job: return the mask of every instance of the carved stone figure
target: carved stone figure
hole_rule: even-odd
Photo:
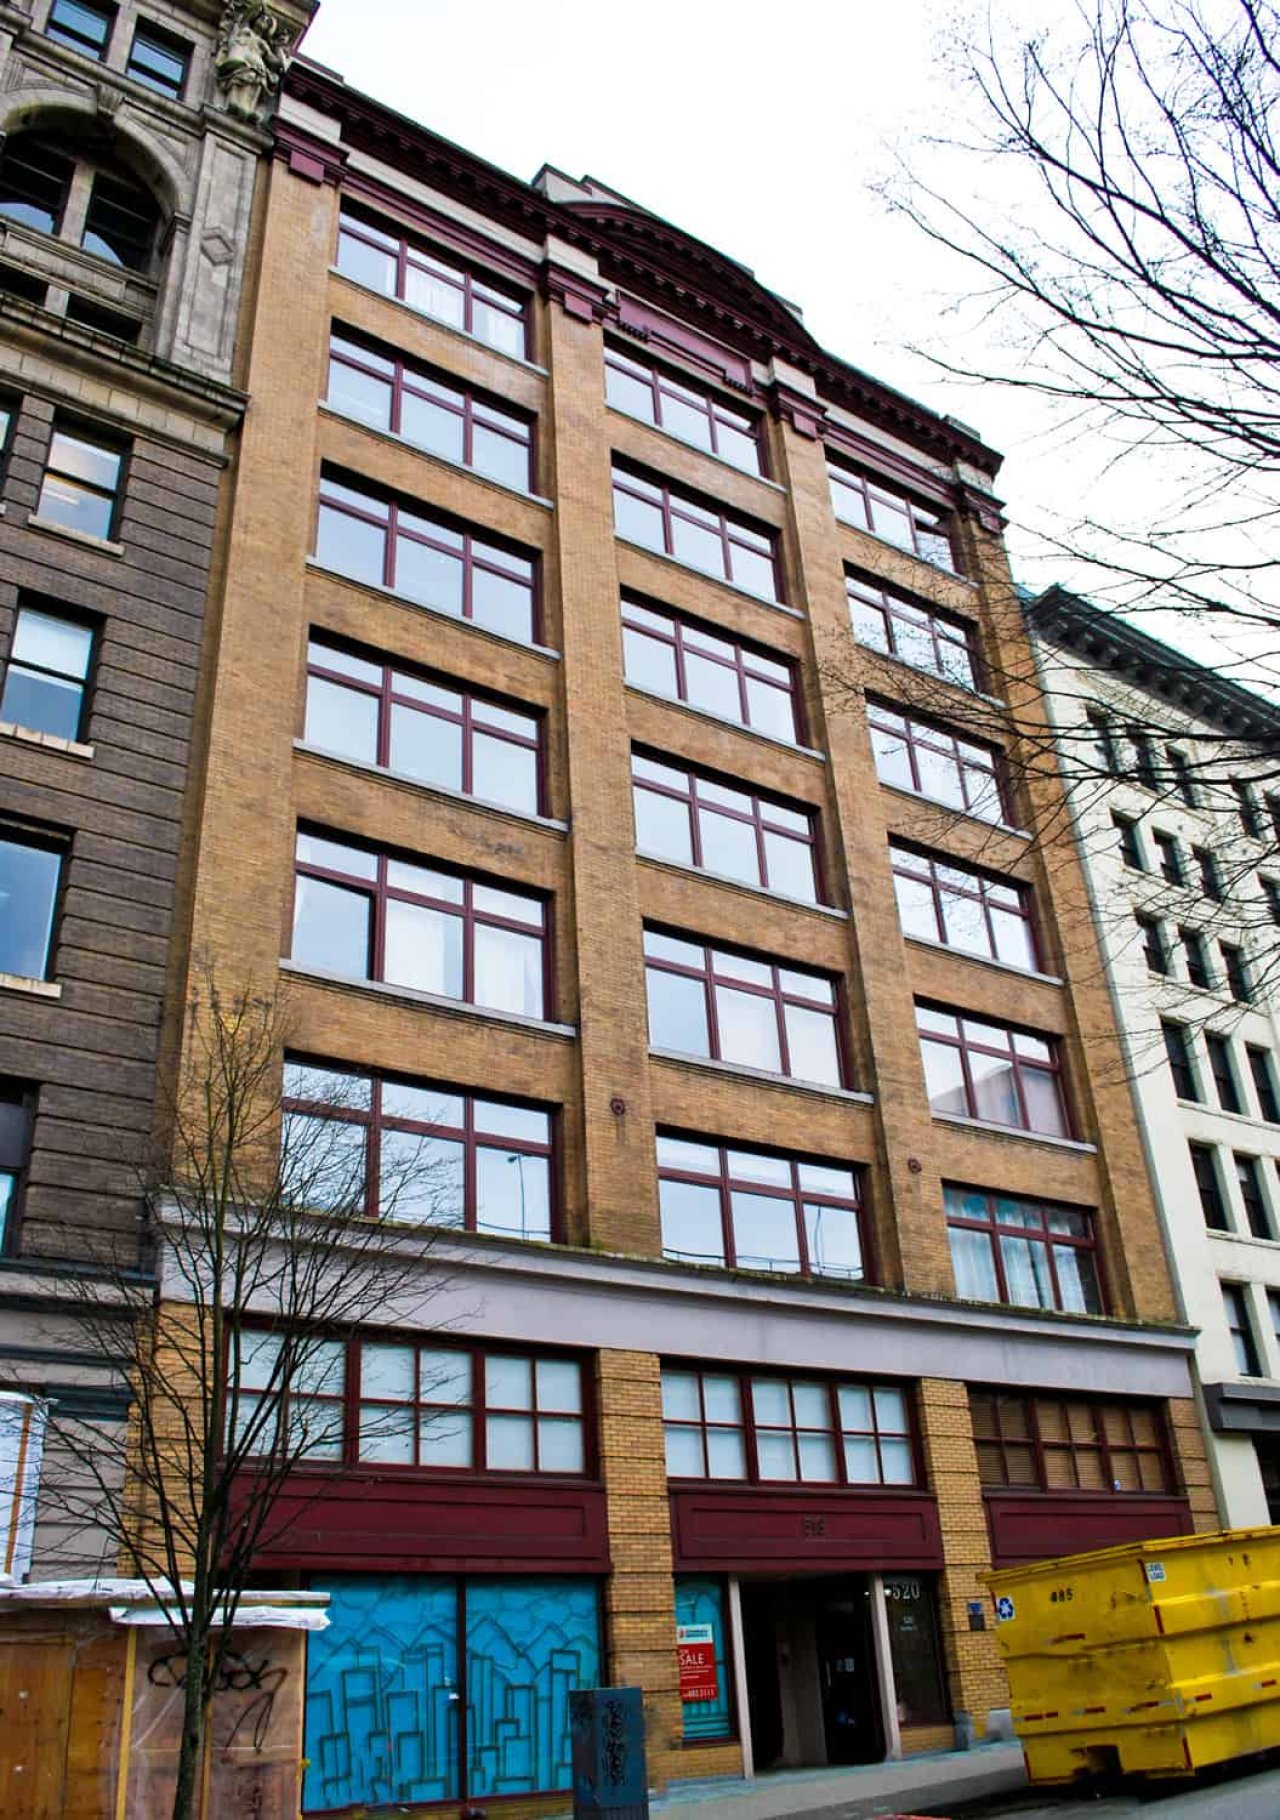
[[[276,91],[288,62],[291,26],[274,15],[260,0],[227,0],[217,35],[215,72],[218,83],[226,96],[228,111],[243,120],[258,121],[269,97]]]

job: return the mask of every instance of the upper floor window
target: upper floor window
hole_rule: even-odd
[[[926,1005],[917,1005],[916,1014],[929,1101],[933,1113],[979,1119],[1048,1136],[1068,1137],[1070,1132],[1057,1039],[976,1019]]]
[[[100,171],[93,178],[87,209],[82,244],[85,250],[123,267],[143,273],[149,265],[159,214],[150,192],[131,180],[118,174]]]
[[[1213,1146],[1190,1142],[1188,1148],[1199,1199],[1206,1227],[1214,1231],[1231,1231],[1215,1150]]]
[[[1243,950],[1237,946],[1221,941],[1219,945],[1231,997],[1238,1002],[1247,1003],[1253,1000],[1253,989]]]
[[[0,1252],[11,1246],[17,1217],[20,1190],[29,1155],[31,1116],[31,1094],[26,1088],[11,1082],[0,1081]]]
[[[1197,1102],[1202,1098],[1189,1034],[1185,1025],[1162,1019],[1160,1025],[1166,1054],[1177,1098]]]
[[[750,474],[766,473],[760,418],[725,403],[717,394],[702,389],[607,345],[605,350],[606,396],[609,406],[661,429],[697,448],[716,455]]]
[[[1157,975],[1167,975],[1170,970],[1170,958],[1163,927],[1159,919],[1140,912],[1135,912],[1135,919],[1148,969]]]
[[[10,824],[0,824],[0,972],[38,981],[48,978],[55,918],[65,845],[55,837]]]
[[[1030,893],[1020,884],[915,850],[893,841],[890,850],[899,913],[904,934],[1031,971],[1037,970],[1038,960],[1031,917]]]
[[[1039,1395],[1015,1395],[973,1390],[969,1395],[980,1482],[987,1489],[1166,1494],[1173,1490],[1173,1473],[1160,1414],[1156,1405]]]
[[[541,812],[541,716],[497,704],[483,696],[312,638],[309,644],[305,739],[314,746],[436,786],[530,814]]]
[[[380,430],[398,435],[420,448],[525,493],[532,490],[533,425],[525,415],[490,401],[472,390],[406,362],[403,358],[334,332],[330,336],[328,403],[337,411]]]
[[[1178,748],[1170,746],[1166,748],[1166,754],[1176,789],[1181,800],[1187,806],[1193,808],[1198,806],[1198,794],[1193,766],[1185,752]]]
[[[1111,817],[1112,824],[1119,838],[1120,852],[1123,863],[1131,869],[1142,871],[1146,870],[1138,824],[1134,819],[1113,810]]]
[[[1113,724],[1106,711],[1096,706],[1088,706],[1085,711],[1085,719],[1090,730],[1089,743],[1092,747],[1092,758],[1094,766],[1108,777],[1120,775],[1120,764]]]
[[[81,622],[27,604],[18,609],[0,700],[0,720],[68,740],[78,740],[83,727],[87,686],[94,645],[94,632]]]
[[[962,738],[937,725],[911,717],[873,702],[868,709],[877,773],[882,782],[908,790],[931,800],[992,823],[1005,823],[1007,817],[1000,776],[1000,755],[994,747]]]
[[[938,507],[925,504],[893,486],[833,461],[828,466],[835,516],[933,564],[955,572],[957,567],[950,532],[950,514]]]
[[[613,494],[616,534],[771,602],[782,601],[775,533],[719,506],[615,463],[613,471]]]
[[[528,350],[527,305],[520,297],[470,270],[455,259],[430,252],[396,233],[388,232],[344,207],[340,220],[337,265],[340,272],[387,296],[398,298],[425,315],[474,336],[505,353],[524,359]]]
[[[1103,1313],[1092,1216],[1082,1210],[945,1185],[944,1198],[952,1260],[959,1296],[1026,1307],[1096,1314]]]
[[[1205,1040],[1220,1106],[1224,1111],[1239,1114],[1244,1110],[1232,1054],[1232,1046],[1229,1037],[1206,1030]]]
[[[1280,1096],[1277,1089],[1271,1051],[1247,1044],[1246,1050],[1261,1117],[1267,1122],[1280,1124]]]
[[[701,711],[789,743],[800,743],[801,727],[796,677],[792,664],[688,620],[624,599],[622,605],[625,670],[628,683],[683,702]]]
[[[36,509],[39,517],[76,532],[109,541],[117,525],[124,460],[123,451],[66,427],[59,427],[56,420]]]
[[[1261,1166],[1258,1157],[1236,1154],[1233,1159],[1249,1232],[1255,1237],[1269,1241],[1275,1237],[1266,1195],[1262,1182]]]
[[[549,995],[548,907],[541,897],[300,830],[297,839],[297,882],[294,917],[293,960],[346,978],[376,980],[486,1008],[543,1019]]]
[[[467,1093],[453,1087],[356,1073],[286,1060],[283,1085],[285,1178],[301,1204],[322,1207],[338,1202],[345,1209],[410,1223],[437,1225],[530,1240],[549,1240],[554,1226],[552,1119],[549,1109]]]
[[[1206,898],[1215,902],[1222,902],[1224,894],[1220,870],[1216,855],[1211,850],[1200,847],[1193,847],[1192,852],[1199,872],[1201,888]]]
[[[1185,871],[1180,843],[1175,835],[1161,830],[1154,830],[1152,837],[1157,851],[1160,873],[1166,882],[1178,886],[1185,884]]]
[[[137,25],[126,68],[126,74],[146,86],[175,100],[181,100],[185,89],[191,54],[191,45],[148,20],[143,20]]]
[[[0,216],[55,236],[60,231],[76,167],[74,158],[58,146],[27,131],[7,138],[0,156]]]
[[[646,929],[644,939],[650,1042],[657,1048],[749,1066],[811,1083],[841,1087],[843,1078],[835,982],[825,975]]]
[[[1242,1376],[1257,1377],[1262,1375],[1261,1358],[1245,1289],[1242,1284],[1222,1282],[1221,1287],[1226,1322],[1231,1340],[1237,1370]]]
[[[670,1478],[789,1483],[914,1485],[919,1482],[910,1411],[905,1391],[895,1386],[663,1366],[662,1385],[667,1472]]]
[[[898,658],[903,662],[971,690],[978,688],[978,668],[974,629],[879,584],[847,572],[845,584],[854,634],[862,644]]]
[[[115,7],[96,0],[52,0],[45,29],[49,36],[99,61],[105,56],[116,14]]]
[[[1275,879],[1260,875],[1259,882],[1271,921],[1280,926],[1280,883]]]
[[[1158,781],[1153,739],[1149,732],[1139,727],[1129,726],[1128,737],[1133,759],[1133,772],[1138,782],[1146,788],[1155,791],[1158,787]]]
[[[657,1140],[663,1250],[668,1258],[735,1268],[860,1280],[865,1276],[860,1220],[859,1173],[852,1168],[829,1162],[809,1161],[780,1152],[763,1152],[660,1133]]]
[[[1256,794],[1252,783],[1246,780],[1231,780],[1231,786],[1236,798],[1237,810],[1243,831],[1252,838],[1262,838],[1262,820]]]
[[[322,474],[316,550],[319,563],[355,580],[390,589],[416,603],[475,624],[522,643],[534,643],[536,623],[536,560],[425,513],[406,503],[350,486],[328,473]]]
[[[635,752],[631,758],[637,851],[812,903],[820,901],[817,846],[812,812]]]
[[[1178,930],[1184,951],[1188,981],[1200,989],[1211,989],[1213,983],[1210,971],[1207,944],[1201,931],[1183,927]]]

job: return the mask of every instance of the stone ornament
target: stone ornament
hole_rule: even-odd
[[[259,120],[267,100],[276,92],[288,62],[292,27],[278,18],[259,0],[228,0],[217,32],[215,74],[231,115],[250,122]]]

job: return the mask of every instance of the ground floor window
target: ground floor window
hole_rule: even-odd
[[[675,1583],[677,1636],[684,1737],[686,1742],[710,1742],[735,1736],[729,1682],[725,1586],[719,1578],[678,1576]]]
[[[595,1579],[567,1576],[458,1578],[454,1576],[341,1574],[321,1577],[312,1584],[330,1594],[329,1628],[308,1639],[304,1808],[309,1812],[378,1805],[497,1797],[566,1789],[571,1785],[568,1696],[573,1688],[596,1685],[601,1677],[599,1594]]]
[[[951,1716],[939,1640],[934,1576],[908,1575],[884,1575],[883,1590],[900,1724],[904,1727],[947,1723]]]

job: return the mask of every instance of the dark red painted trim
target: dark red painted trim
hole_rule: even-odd
[[[308,132],[295,123],[277,121],[274,131],[273,156],[288,166],[291,173],[314,183],[341,184],[349,156],[347,150]]]
[[[898,480],[912,493],[937,505],[954,509],[957,502],[957,488],[955,484],[905,457],[860,434],[835,420],[829,418],[824,427],[825,440],[831,450],[881,477]]]
[[[582,322],[599,324],[616,317],[616,308],[611,299],[608,289],[578,271],[548,259],[542,269],[542,288],[548,299],[557,304],[572,318]]]
[[[400,191],[392,189],[365,174],[347,170],[342,185],[343,195],[402,226],[415,230],[427,239],[460,252],[469,261],[478,261],[529,289],[536,287],[540,268],[535,261],[449,217],[442,215]]]
[[[770,389],[770,398],[773,410],[778,417],[792,426],[798,433],[811,440],[818,440],[829,434],[830,425],[824,405],[818,400],[779,381],[775,381]]]
[[[1183,1497],[1082,1493],[1000,1493],[985,1494],[993,1566],[1002,1568],[1141,1541],[1188,1534],[1195,1529],[1189,1503]]]
[[[759,394],[752,377],[750,361],[695,329],[624,294],[618,301],[618,325],[630,335],[652,346],[689,362],[741,392],[756,398]]]
[[[676,1571],[814,1571],[930,1570],[944,1567],[941,1530],[934,1498],[928,1493],[905,1489],[881,1490],[718,1484],[670,1491],[674,1564]]]

